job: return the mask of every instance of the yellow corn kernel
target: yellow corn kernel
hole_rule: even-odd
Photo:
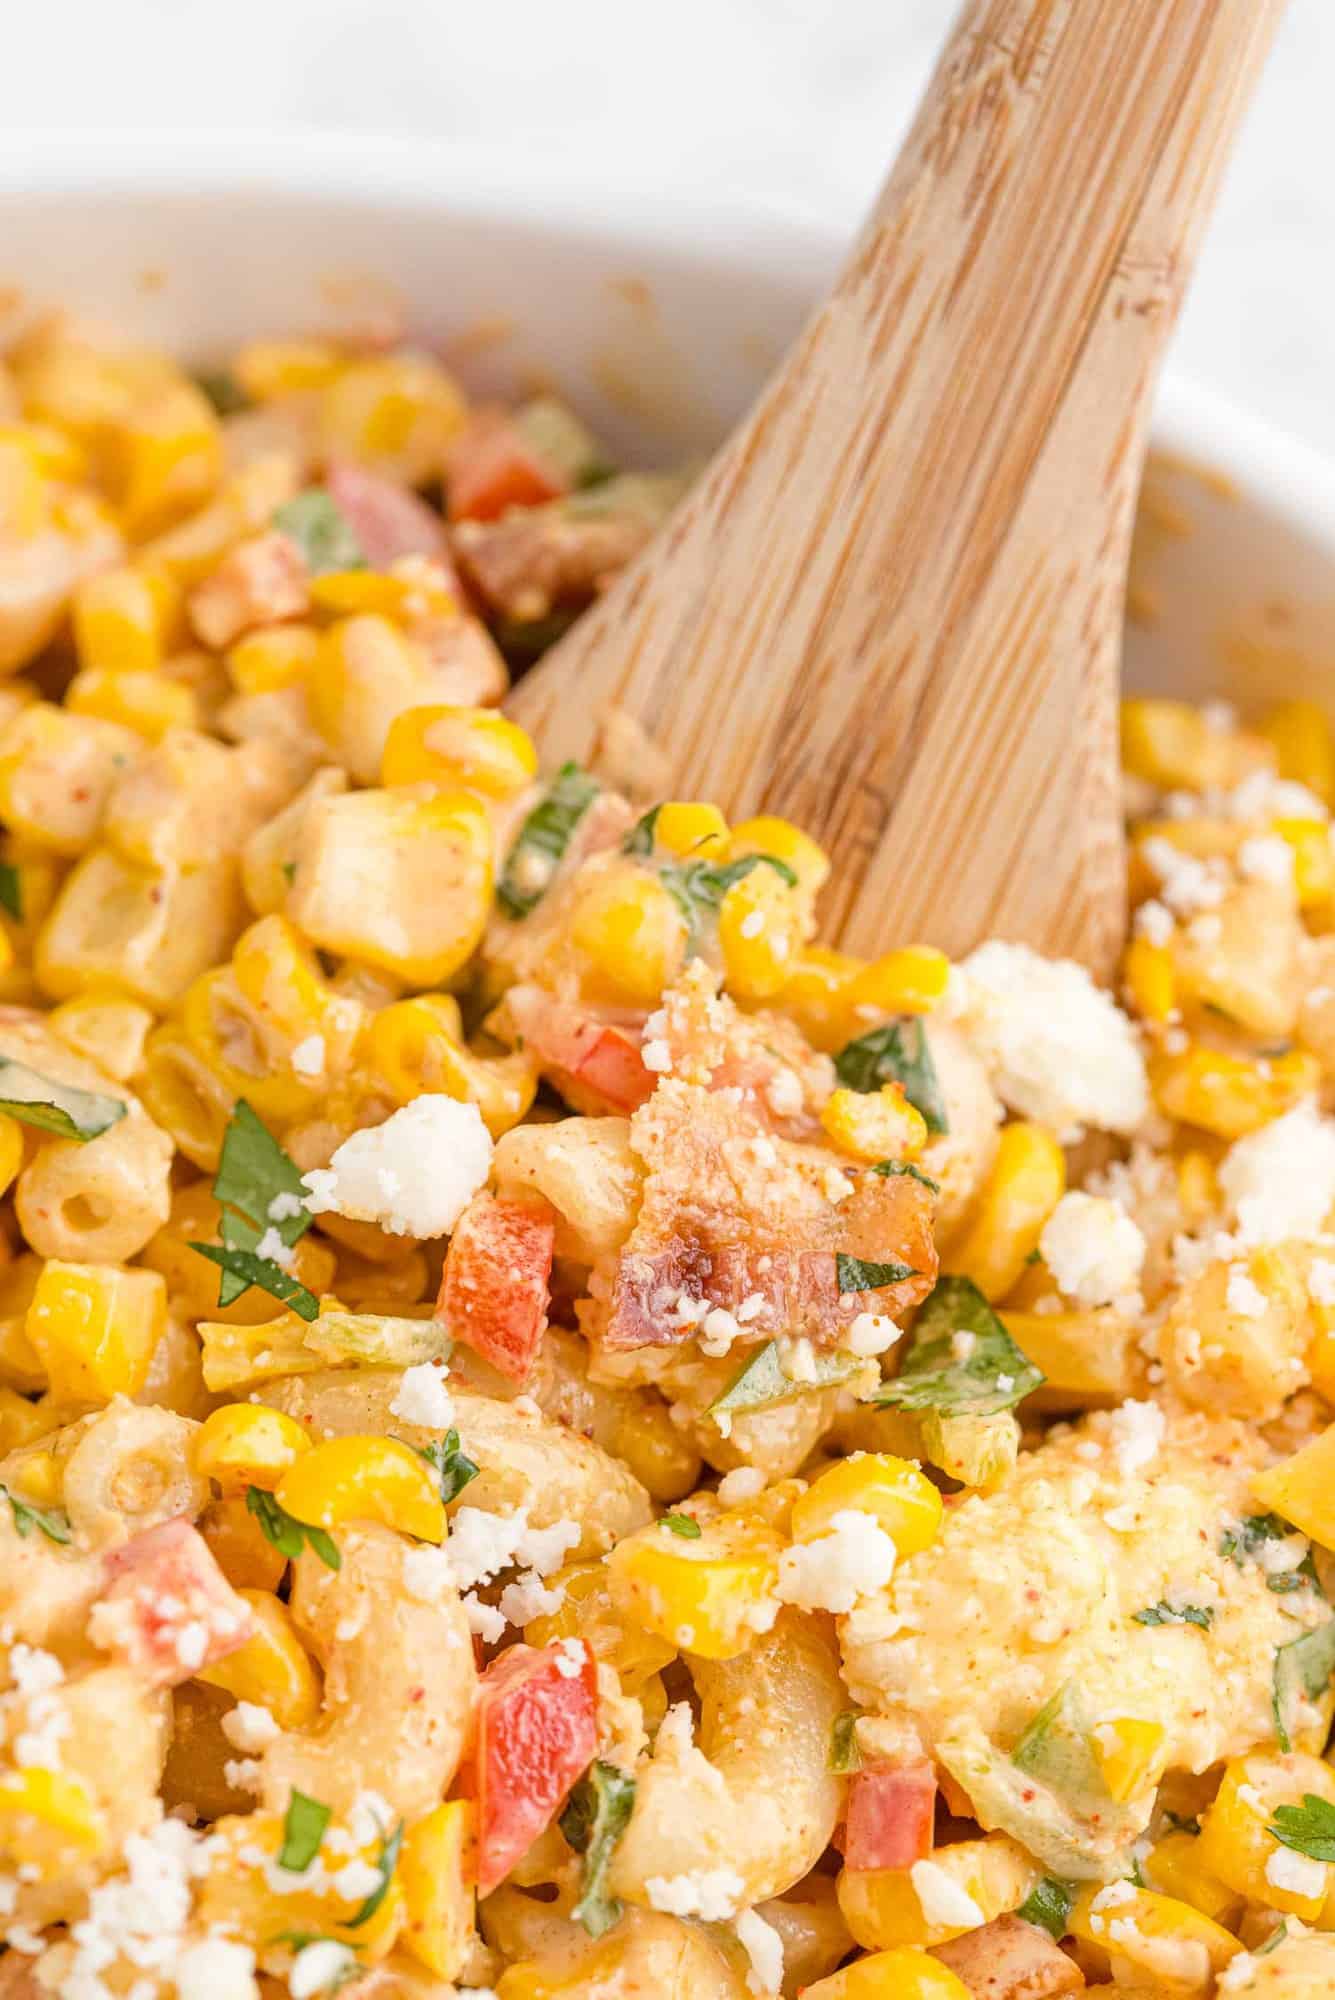
[[[807,920],[803,891],[793,889],[776,870],[761,862],[725,891],[718,913],[718,938],[727,988],[736,998],[745,1002],[772,999],[781,992],[805,939]]]
[[[64,700],[70,713],[94,716],[119,724],[154,742],[170,728],[197,728],[200,718],[195,690],[158,672],[112,669],[98,666],[85,668],[71,681]]]
[[[165,1283],[159,1273],[108,1266],[69,1263],[49,1259],[40,1275],[25,1319],[25,1332],[46,1369],[52,1393],[63,1400],[102,1403],[119,1394],[135,1397],[144,1386],[153,1352],[166,1329],[167,1304]]]
[[[294,1461],[312,1447],[309,1435],[301,1424],[281,1411],[257,1404],[232,1403],[214,1410],[205,1420],[194,1441],[196,1471],[216,1481],[225,1496],[242,1492],[252,1484],[271,1492]]]
[[[1153,944],[1146,935],[1136,934],[1128,944],[1123,962],[1123,980],[1130,1002],[1143,1019],[1160,1024],[1170,1022],[1178,1008],[1177,980],[1172,954],[1165,946]]]
[[[1274,832],[1286,842],[1292,852],[1294,883],[1300,909],[1311,909],[1328,902],[1335,893],[1335,853],[1332,849],[1328,822],[1314,818],[1280,817],[1273,822]]]
[[[682,801],[665,801],[656,810],[653,834],[655,845],[678,858],[721,859],[729,842],[728,824],[718,807],[708,802]]]
[[[36,1440],[53,1428],[49,1413],[39,1405],[8,1386],[0,1385],[0,1457]]]
[[[512,1128],[525,1116],[536,1094],[537,1072],[524,1052],[496,1058],[480,1057],[464,1045],[458,1006],[448,994],[426,994],[382,1008],[372,1019],[367,1035],[371,1067],[384,1079],[401,1105],[424,1093],[441,1093],[477,1105],[493,1138]]]
[[[473,1930],[475,1865],[473,1860],[475,1807],[468,1799],[443,1802],[410,1828],[404,1840],[397,1874],[404,1893],[405,1917],[401,1947],[439,1977],[448,1981],[457,1978],[463,1969]]]
[[[26,1252],[0,1268],[0,1381],[24,1393],[46,1388],[46,1376],[43,1364],[25,1332],[26,1315],[43,1267],[43,1260]]]
[[[237,1589],[272,1593],[278,1589],[287,1567],[287,1558],[267,1539],[243,1497],[236,1495],[212,1502],[205,1510],[198,1523],[199,1530],[227,1580]]]
[[[1065,1192],[1065,1158],[1059,1143],[1044,1126],[1017,1120],[1002,1129],[993,1165],[963,1239],[950,1249],[950,1268],[970,1277],[989,1300],[1003,1298],[1017,1282],[1048,1218]]]
[[[309,808],[287,909],[294,922],[317,947],[370,964],[418,986],[437,986],[467,962],[481,939],[491,908],[493,835],[485,809],[475,796],[463,791],[400,787],[323,798]]]
[[[297,1634],[296,1626],[286,1605],[268,1590],[246,1588],[237,1593],[247,1602],[255,1629],[244,1645],[220,1660],[199,1670],[195,1678],[237,1698],[266,1708],[282,1730],[303,1729],[317,1718],[321,1705],[321,1680]]]
[[[0,425],[0,441],[21,448],[38,472],[46,478],[68,484],[84,483],[91,477],[87,454],[69,432],[48,424],[36,422]]]
[[[1322,1545],[1330,1546],[1335,1535],[1335,1425],[1330,1426],[1296,1453],[1253,1477],[1252,1490],[1265,1508],[1280,1514]]]
[[[837,1881],[839,1906],[855,1940],[868,1949],[912,1945],[927,1947],[949,1941],[970,1926],[931,1920],[924,1910],[908,1870],[855,1870],[844,1868]],[[936,1848],[930,1858],[982,1910],[984,1922],[1018,1908],[1041,1878],[1042,1868],[1014,1841],[1000,1832]]]
[[[950,973],[950,962],[943,952],[928,946],[908,946],[895,949],[870,963],[854,979],[846,994],[853,1024],[849,1034],[861,1033],[869,1022],[881,1020],[888,1015],[925,1014],[937,1006],[945,995]]]
[[[322,1442],[291,1464],[275,1489],[280,1506],[300,1520],[329,1529],[352,1520],[373,1520],[425,1541],[438,1543],[445,1538],[446,1520],[436,1476],[425,1460],[408,1446],[387,1437],[345,1436]]]
[[[49,1013],[48,1024],[61,1040],[121,1082],[127,1081],[141,1069],[146,1041],[155,1021],[150,1009],[107,989],[66,1001]]]
[[[1025,1355],[1045,1376],[1039,1408],[1108,1407],[1135,1394],[1137,1379],[1136,1354],[1137,1324],[1108,1308],[1054,1312],[1016,1310],[1008,1304],[1002,1309],[1006,1328]]]
[[[214,1393],[232,1392],[281,1375],[309,1372],[327,1365],[304,1341],[306,1322],[294,1313],[284,1312],[262,1324],[200,1320],[198,1328],[202,1349],[202,1368],[206,1386]],[[335,1259],[326,1246],[319,1246],[325,1253],[331,1276]],[[235,1304],[256,1309],[249,1293]],[[267,1295],[257,1293],[264,1306],[273,1306]],[[196,1257],[196,1261],[211,1270],[215,1267]]]
[[[23,1163],[24,1151],[23,1127],[16,1119],[0,1113],[0,1195],[12,1185]]]
[[[377,780],[392,717],[428,699],[433,688],[425,654],[392,622],[379,614],[365,613],[337,620],[319,638],[316,660],[305,681],[311,721],[329,744],[334,757],[358,782],[369,785]]]
[[[794,1020],[812,1045],[825,1052],[837,1052],[849,1039],[847,993],[865,961],[831,949],[813,945],[800,952],[774,1004],[779,1010]]]
[[[1127,1716],[1114,1718],[1093,1727],[1089,1736],[1090,1749],[1108,1792],[1116,1802],[1122,1803],[1133,1797],[1162,1774],[1165,1733],[1163,1726],[1156,1721]]]
[[[650,1680],[676,1657],[676,1645],[639,1626],[615,1600],[607,1566],[601,1562],[575,1562],[560,1570],[551,1582],[562,1594],[557,1610],[529,1621],[524,1628],[525,1642],[538,1647],[566,1637],[584,1637],[598,1658],[616,1670],[627,1694],[639,1695]]]
[[[153,673],[161,667],[164,655],[160,602],[147,576],[132,567],[124,567],[87,578],[75,591],[72,610],[74,641],[79,664],[82,669],[99,668],[113,672]]]
[[[348,356],[334,343],[316,338],[258,339],[243,344],[232,358],[229,371],[248,400],[260,403],[328,387],[348,364]]]
[[[613,1603],[639,1626],[679,1649],[710,1659],[731,1659],[748,1649],[759,1626],[772,1615],[781,1541],[778,1535],[759,1522],[726,1513],[704,1524],[700,1538],[688,1541],[655,1523],[631,1535],[615,1547],[606,1561]]]
[[[1215,1991],[1215,1977],[1243,1947],[1234,1936],[1196,1909],[1173,1898],[1118,1882],[1101,1889],[1097,1884],[1086,1885],[1077,1896],[1068,1920],[1071,1934],[1085,1943],[1102,1947],[1120,1961],[1149,1975],[1155,1982],[1155,1992],[1164,1996],[1204,1996]]]
[[[116,469],[122,520],[129,535],[136,540],[154,535],[202,505],[220,483],[226,465],[216,414],[201,390],[183,379],[135,403],[117,438]]]
[[[324,1040],[326,1069],[338,1069],[350,1056],[363,1019],[359,1007],[333,993],[314,954],[284,917],[275,914],[263,917],[245,930],[232,949],[232,972],[241,995],[253,1007],[263,1024],[296,1041],[317,1033]]]
[[[319,636],[311,625],[297,623],[262,627],[243,636],[225,654],[227,671],[236,690],[243,695],[263,694],[304,681],[314,668],[319,652]]]
[[[400,354],[351,364],[323,391],[319,437],[325,454],[346,453],[364,465],[412,485],[424,485],[440,476],[445,448],[466,420],[466,406],[461,392],[443,368],[423,355]]]
[[[648,1395],[625,1410],[616,1425],[609,1447],[657,1501],[667,1503],[682,1498],[694,1489],[700,1477],[701,1459],[677,1424],[673,1422],[667,1404]]]
[[[265,1034],[266,1024],[240,992],[232,970],[224,965],[193,980],[180,1003],[180,1026],[187,1044],[224,1086],[230,1101],[243,1095],[262,1119],[281,1124],[312,1113],[322,1093],[321,1078],[298,1075],[289,1061],[278,1061],[272,1034]]]
[[[381,781],[386,787],[424,782],[465,787],[500,801],[513,798],[533,780],[537,770],[537,753],[531,738],[517,725],[493,709],[436,704],[402,710],[391,722],[382,758]]]
[[[0,1775],[0,1851],[8,1859],[35,1867],[42,1880],[57,1880],[72,1865],[105,1851],[109,1837],[104,1818],[84,1785],[76,1776],[35,1764]]]
[[[1240,1905],[1239,1895],[1202,1866],[1200,1839],[1188,1830],[1170,1832],[1154,1844],[1141,1866],[1149,1887],[1185,1903],[1226,1928],[1232,1928]]]
[[[1177,1165],[1177,1191],[1179,1204],[1189,1227],[1193,1229],[1213,1214],[1219,1203],[1218,1179],[1213,1162],[1208,1154],[1198,1148],[1191,1148],[1182,1154]]]
[[[42,1506],[59,1505],[63,1498],[63,1465],[50,1450],[39,1450],[25,1455],[11,1471],[10,1482],[17,1490],[21,1498]]]
[[[1279,704],[1269,712],[1260,725],[1260,733],[1276,750],[1280,776],[1304,785],[1329,806],[1335,805],[1335,738],[1326,711],[1313,700],[1293,699]]]
[[[0,531],[11,544],[32,540],[40,534],[48,521],[48,479],[38,456],[19,426],[0,426]]]
[[[822,1108],[819,1121],[834,1146],[841,1152],[862,1162],[915,1159],[928,1141],[928,1128],[920,1111],[907,1101],[902,1084],[890,1082],[871,1092],[860,1092],[841,1087],[834,1090]]]
[[[569,924],[572,941],[589,965],[592,976],[589,982],[599,996],[634,1005],[654,1006],[683,964],[687,940],[686,924],[676,901],[660,879],[627,859],[593,873],[577,887]]]
[[[1235,785],[1251,770],[1265,766],[1270,754],[1257,738],[1238,730],[1221,730],[1213,726],[1202,709],[1192,703],[1156,698],[1131,698],[1121,703],[1121,749],[1126,770],[1162,789],[1182,788],[1196,790]]]
[[[389,572],[365,568],[326,572],[310,580],[309,593],[313,608],[327,616],[349,616],[369,611],[408,625],[424,620],[449,618],[459,613],[458,599],[449,587],[443,569],[422,557],[409,557]]]
[[[741,822],[732,828],[727,858],[735,859],[752,854],[770,854],[791,868],[804,888],[812,892],[818,890],[828,878],[830,871],[829,858],[817,842],[794,824],[778,816],[760,815]]]
[[[1298,1751],[1285,1756],[1255,1755],[1228,1761],[1217,1794],[1203,1814],[1197,1843],[1199,1867],[1234,1893],[1312,1923],[1322,1910],[1324,1892],[1308,1897],[1279,1887],[1268,1877],[1267,1867],[1280,1846],[1269,1829],[1278,1804],[1298,1805],[1306,1792],[1335,1803],[1335,1774],[1322,1759]]]
[[[1274,1057],[1239,1056],[1194,1044],[1176,1054],[1156,1053],[1150,1060],[1150,1081],[1157,1106],[1168,1116],[1231,1141],[1272,1121],[1321,1086],[1321,1068],[1316,1056],[1296,1048]]]
[[[901,1558],[921,1552],[937,1538],[944,1508],[939,1491],[915,1463],[886,1453],[856,1453],[830,1467],[793,1503],[791,1529],[794,1540],[805,1542],[829,1532],[835,1514],[851,1508],[871,1515],[892,1539]]]
[[[197,1182],[175,1191],[167,1224],[151,1238],[140,1255],[141,1264],[164,1275],[174,1306],[189,1319],[221,1322],[220,1333],[232,1328],[258,1330],[257,1349],[261,1354],[266,1343],[287,1350],[290,1327],[299,1352],[305,1325],[295,1314],[277,1314],[273,1298],[255,1287],[224,1308],[217,1307],[219,1284],[217,1267],[191,1247],[195,1242],[218,1244],[220,1208],[207,1183]],[[329,1291],[335,1266],[335,1251],[312,1231],[300,1238],[293,1251],[293,1276],[318,1296]],[[236,1385],[225,1379],[209,1381],[209,1387],[217,1392]],[[242,1360],[239,1349],[232,1358]]]
[[[355,1928],[350,1926],[366,1896],[362,1888],[345,1896],[327,1880],[311,1888],[287,1887],[279,1894],[270,1885],[270,1874],[283,1843],[283,1816],[277,1813],[259,1811],[217,1819],[210,1830],[209,1866],[199,1883],[195,1916],[204,1931],[216,1929],[263,1950],[270,1950],[280,1932],[308,1933],[356,1946],[362,1963],[373,1964],[386,1955],[402,1925],[405,1903],[397,1869],[385,1896],[372,1916]],[[329,1834],[346,1835],[347,1825],[332,1821],[322,1851],[332,1874],[354,1859],[375,1866],[380,1855],[380,1840],[355,1847],[346,1839],[329,1848]]]
[[[802,1989],[803,2000],[970,2000],[971,1991],[952,1970],[925,1953],[911,1949],[895,1949],[871,1954]],[[509,2000],[501,1987],[502,2000]]]

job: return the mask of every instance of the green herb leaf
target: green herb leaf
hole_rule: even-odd
[[[699,1522],[689,1515],[676,1512],[669,1512],[660,1517],[658,1527],[683,1539],[692,1540],[701,1538],[702,1530]]]
[[[1145,1626],[1191,1625],[1208,1632],[1213,1624],[1214,1608],[1208,1606],[1186,1605],[1175,1609],[1165,1599],[1160,1601],[1133,1614],[1133,1621]]]
[[[886,1160],[876,1164],[871,1168],[872,1172],[882,1177],[892,1177],[903,1176],[912,1178],[937,1195],[940,1191],[940,1184],[924,1172],[913,1162],[897,1160]]]
[[[86,1092],[61,1083],[6,1057],[0,1057],[0,1111],[36,1128],[74,1141],[92,1140],[124,1118],[127,1108],[124,1101],[104,1094]]]
[[[1109,1794],[1090,1742],[1088,1722],[1078,1685],[1069,1680],[1039,1709],[1011,1751],[1010,1761],[1017,1769],[1046,1786],[1073,1811],[1106,1806]]]
[[[308,1868],[317,1855],[331,1816],[331,1807],[293,1788],[284,1821],[282,1844],[277,1855],[277,1864],[286,1871],[301,1872]]]
[[[306,1192],[300,1170],[244,1099],[237,1102],[226,1128],[212,1193],[223,1207],[239,1211],[261,1232],[273,1226],[286,1246],[293,1246],[311,1225],[312,1217],[305,1205]],[[276,1203],[280,1212],[276,1217],[271,1211]]]
[[[1335,1805],[1316,1795],[1304,1793],[1302,1806],[1282,1805],[1275,1808],[1273,1822],[1268,1830],[1282,1845],[1315,1860],[1328,1863],[1335,1862]]]
[[[690,938],[693,942],[702,930],[716,920],[722,901],[728,890],[761,865],[769,866],[791,887],[797,887],[798,878],[789,865],[769,854],[752,854],[716,867],[704,860],[660,865],[658,871],[660,878],[675,900],[688,928]]]
[[[837,1287],[840,1293],[873,1291],[899,1283],[908,1278],[917,1275],[913,1268],[901,1263],[888,1263],[865,1261],[840,1252],[836,1256]]]
[[[882,1384],[870,1401],[910,1411],[930,1409],[947,1414],[989,1415],[1010,1408],[1043,1384],[1044,1376],[1023,1354],[977,1287],[967,1278],[941,1277],[917,1315],[910,1345],[896,1379]],[[956,1334],[968,1335],[967,1351],[957,1351]]]
[[[829,1767],[836,1775],[850,1775],[862,1769],[863,1761],[856,1734],[856,1724],[862,1711],[848,1708],[837,1715],[832,1726]]]
[[[1281,1750],[1287,1754],[1291,1748],[1289,1723],[1297,1700],[1302,1696],[1314,1701],[1326,1692],[1335,1669],[1335,1617],[1276,1650],[1273,1674],[1272,1707],[1276,1734]]]
[[[919,1110],[930,1132],[940,1134],[949,1130],[945,1104],[921,1018],[910,1016],[886,1023],[849,1042],[834,1060],[837,1078],[842,1085],[864,1094],[876,1090],[889,1081],[902,1085],[907,1100]]]
[[[546,794],[528,814],[510,850],[496,890],[496,899],[505,914],[516,920],[526,917],[542,898],[578,824],[601,790],[599,783],[572,760],[560,766]]]
[[[836,1351],[816,1356],[813,1379],[796,1381],[788,1377],[782,1368],[778,1343],[771,1340],[750,1356],[718,1397],[707,1409],[706,1414],[735,1413],[779,1404],[813,1390],[848,1380],[866,1371],[869,1365],[866,1360],[844,1352]]]
[[[1290,1540],[1299,1532],[1274,1512],[1244,1518],[1234,1527],[1226,1528],[1220,1536],[1219,1551],[1241,1569],[1250,1561],[1263,1563],[1263,1550],[1272,1542]],[[1308,1585],[1320,1593],[1321,1587],[1310,1548],[1302,1560],[1291,1569],[1266,1574],[1267,1588],[1274,1594],[1290,1594]]]
[[[594,1938],[602,1936],[622,1915],[622,1904],[607,1892],[606,1882],[613,1854],[629,1823],[636,1796],[636,1779],[609,1763],[597,1759],[575,1787],[559,1819],[560,1830],[570,1846],[583,1855],[580,1897],[571,1913]]]
[[[1047,1876],[1038,1883],[1017,1911],[1017,1915],[1023,1920],[1045,1929],[1058,1942],[1066,1933],[1069,1915],[1075,1899],[1075,1892],[1072,1885],[1058,1878]]]
[[[267,1540],[290,1560],[296,1560],[306,1545],[330,1569],[336,1571],[341,1568],[341,1554],[333,1538],[326,1530],[300,1520],[286,1511],[271,1493],[252,1485],[246,1491],[246,1508],[254,1516]]]
[[[64,1545],[72,1541],[72,1529],[69,1516],[61,1509],[43,1509],[18,1499],[7,1487],[0,1485],[0,1493],[9,1503],[15,1529],[20,1538],[26,1539],[36,1529],[54,1543]]]
[[[391,1834],[383,1837],[375,1865],[380,1869],[381,1880],[353,1916],[346,1920],[345,1928],[356,1929],[370,1921],[382,1904],[387,1894],[397,1866],[405,1832],[405,1822],[401,1819]]]
[[[638,820],[622,841],[622,851],[624,855],[642,858],[651,856],[655,850],[656,826],[661,810],[661,805],[655,805]]]
[[[224,368],[197,372],[193,378],[196,385],[206,397],[217,415],[224,416],[238,413],[251,407],[249,399],[231,372]]]
[[[420,1449],[420,1455],[437,1471],[441,1501],[448,1505],[479,1473],[480,1467],[462,1452],[460,1445],[460,1435],[457,1429],[451,1428],[440,1443],[434,1442]]]
[[[17,922],[21,922],[23,917],[21,876],[18,868],[9,862],[0,862],[0,906]]]
[[[220,1287],[219,1306],[226,1306],[253,1286],[266,1291],[305,1320],[314,1321],[319,1315],[319,1301],[309,1290],[272,1260],[262,1258],[247,1250],[192,1241],[190,1247],[219,1267],[225,1275]]]
[[[328,492],[321,488],[308,488],[277,508],[272,517],[274,527],[290,537],[300,548],[311,575],[368,567],[366,557],[349,522]]]
[[[1274,1952],[1289,1934],[1288,1921],[1285,1917],[1279,1922],[1262,1943],[1252,1948],[1251,1957],[1266,1956]]]

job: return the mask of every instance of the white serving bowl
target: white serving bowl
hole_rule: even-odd
[[[447,342],[474,386],[500,392],[542,379],[558,382],[621,453],[657,463],[706,450],[738,415],[837,267],[843,245],[817,222],[714,190],[686,194],[573,172],[548,155],[345,136],[70,134],[0,141],[0,301],[13,286],[19,296],[0,307],[0,344],[35,302],[61,302],[204,360],[246,335],[332,325],[393,298],[422,338]],[[1170,378],[1161,397],[1155,440],[1175,461],[1156,465],[1135,598],[1156,616],[1128,628],[1127,681],[1200,696],[1223,691],[1243,701],[1311,689],[1313,672],[1335,659],[1335,465],[1191,385]]]

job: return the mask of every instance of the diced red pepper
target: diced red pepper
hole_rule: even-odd
[[[475,1197],[462,1214],[450,1240],[435,1315],[451,1333],[510,1379],[520,1383],[528,1377],[545,1329],[554,1246],[556,1216],[549,1204],[537,1197],[499,1197],[484,1193]]]
[[[253,1618],[244,1600],[235,1593],[200,1534],[182,1517],[139,1534],[105,1559],[108,1587],[91,1614],[90,1631],[95,1643],[157,1686],[178,1685],[192,1678],[198,1671],[242,1647],[253,1634]]]
[[[844,1853],[849,1869],[906,1869],[932,1852],[936,1783],[932,1764],[925,1761],[865,1768],[853,1776],[849,1787]]]
[[[538,1062],[544,1075],[576,1110],[588,1115],[631,1114],[653,1094],[657,1079],[642,1063],[640,1033],[604,1020],[580,1007],[561,1002],[540,987],[523,985],[512,987],[505,1002],[515,1029]]]
[[[592,1653],[583,1641],[565,1639],[538,1649],[519,1643],[501,1654],[485,1671],[478,1686],[474,1764],[478,1814],[478,1894],[483,1897],[496,1888],[553,1819],[597,1752],[596,1671]]]
[[[466,428],[451,442],[447,466],[447,501],[450,520],[494,520],[513,507],[534,507],[559,497],[569,490],[569,483],[561,470],[538,452],[506,411],[487,408],[475,412]]]
[[[325,483],[331,497],[348,522],[368,562],[375,568],[384,568],[404,556],[422,555],[445,566],[454,581],[446,528],[442,517],[413,491],[386,477],[346,460],[332,459],[328,464]]]

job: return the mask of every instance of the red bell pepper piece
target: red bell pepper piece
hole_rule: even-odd
[[[478,1894],[483,1897],[496,1888],[553,1819],[596,1753],[596,1670],[593,1655],[584,1641],[565,1639],[538,1649],[518,1643],[493,1661],[481,1678],[477,1697],[474,1766],[478,1813]]]

